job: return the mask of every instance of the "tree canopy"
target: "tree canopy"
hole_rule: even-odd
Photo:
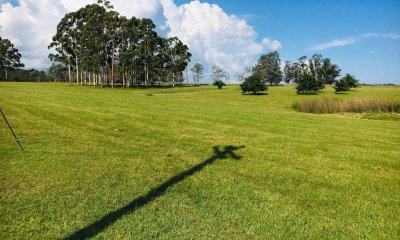
[[[74,77],[77,84],[92,84],[98,86],[113,86],[117,82],[121,82],[123,87],[138,85],[150,86],[157,82],[168,82],[173,84],[183,81],[183,73],[191,57],[187,47],[176,37],[165,39],[157,35],[155,31],[155,25],[151,19],[126,18],[115,11],[109,1],[99,0],[97,4],[90,4],[74,12],[69,13],[64,16],[57,26],[57,31],[48,48],[55,50],[48,58],[67,66],[69,79],[72,84],[72,71],[76,72]]]
[[[356,77],[350,74],[346,74],[344,77],[339,80],[335,81],[334,88],[336,93],[337,92],[343,92],[348,91],[352,88],[357,88],[359,85],[359,80],[355,78]]]
[[[315,54],[310,58],[304,56],[300,57],[297,62],[286,61],[284,67],[284,81],[287,83],[297,83],[298,85],[296,88],[298,93],[310,93],[319,91],[324,89],[326,84],[330,84],[334,83],[339,76],[341,71],[337,64],[332,64],[330,58],[325,58],[320,54]]]
[[[260,92],[264,92],[264,91],[268,90],[268,88],[265,82],[259,75],[253,74],[245,79],[245,81],[241,84],[240,85],[242,92],[243,93],[249,93],[256,94]]]
[[[213,84],[213,85],[218,87],[218,89],[222,89],[223,86],[227,86],[226,85],[222,80],[215,80]]]
[[[193,76],[194,84],[199,84],[200,79],[203,78],[203,72],[204,68],[202,64],[198,63],[197,63],[192,67],[190,69],[191,73],[192,71]]]
[[[227,72],[221,67],[217,65],[213,65],[212,68],[212,75],[211,77],[214,82],[219,81],[221,81],[225,80],[226,82],[230,80],[229,79],[230,77],[228,72]]]
[[[253,69],[253,73],[254,75],[258,75],[261,79],[263,81],[271,85],[275,85],[279,84],[282,80],[282,72],[280,66],[280,62],[281,62],[278,51],[274,51],[263,55],[260,57],[257,63]]]
[[[21,55],[18,51],[18,49],[14,47],[13,43],[9,40],[8,39],[4,39],[0,37],[0,71],[4,72],[4,76],[6,81],[8,77],[7,75],[8,71],[13,70],[17,68],[24,67],[24,65],[21,61]]]

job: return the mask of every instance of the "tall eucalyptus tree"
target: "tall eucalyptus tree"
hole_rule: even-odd
[[[24,67],[24,64],[20,62],[21,56],[21,55],[18,51],[18,49],[16,49],[11,41],[7,39],[2,39],[0,36],[0,70],[5,72],[5,80],[8,80],[8,71],[10,70],[14,70],[15,68]]]
[[[160,82],[170,77],[173,85],[182,77],[182,73],[187,65],[191,55],[188,51],[188,47],[177,38],[164,39],[158,36],[155,30],[155,25],[151,19],[138,19],[134,17],[127,19],[114,10],[109,0],[98,0],[97,4],[90,4],[74,12],[66,14],[57,27],[57,31],[48,47],[55,50],[49,57],[52,61],[56,61],[68,66],[70,83],[72,82],[71,75],[72,68],[76,71],[76,82],[81,85],[93,82],[93,85],[108,86],[114,87],[116,82],[122,82],[123,88],[142,84],[146,86],[152,85],[156,80]]]
[[[178,79],[182,79],[182,75],[185,70],[190,59],[191,55],[188,51],[188,47],[181,42],[177,37],[174,37],[166,39],[165,53],[167,58],[167,67],[170,77],[171,75],[172,85],[174,86]]]

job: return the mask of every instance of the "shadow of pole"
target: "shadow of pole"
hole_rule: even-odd
[[[104,216],[100,219],[66,237],[65,240],[80,239],[85,239],[90,238],[95,236],[101,232],[106,228],[114,223],[124,216],[128,214],[132,213],[155,199],[164,195],[169,188],[178,183],[184,180],[188,177],[202,170],[206,166],[212,164],[217,160],[231,158],[237,160],[241,159],[241,157],[233,152],[245,146],[236,147],[234,146],[226,146],[222,152],[218,146],[213,147],[214,155],[208,159],[201,163],[171,178],[160,185],[150,190],[147,194],[137,198],[125,206],[121,208],[114,211],[110,212]]]

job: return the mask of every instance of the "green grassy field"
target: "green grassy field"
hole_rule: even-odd
[[[400,239],[400,118],[398,114],[311,114],[298,112],[292,109],[292,104],[303,99],[335,95],[329,87],[319,96],[298,96],[293,86],[270,87],[268,96],[243,96],[237,85],[218,90],[213,87],[162,89],[100,89],[51,83],[0,83],[0,105],[27,151],[21,152],[15,143],[4,121],[0,118],[0,239],[81,239],[89,236],[104,239],[148,239],[152,238],[173,239],[361,239]],[[338,97],[376,96],[387,97],[400,96],[400,88],[382,87],[364,87]]]

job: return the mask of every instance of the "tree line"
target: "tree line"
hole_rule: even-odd
[[[161,38],[155,31],[155,25],[151,19],[126,18],[115,11],[108,0],[98,0],[97,4],[90,4],[74,12],[66,14],[58,24],[56,33],[48,47],[53,51],[48,57],[54,62],[46,72],[35,70],[16,70],[11,73],[11,80],[18,81],[66,81],[82,85],[107,86],[113,87],[117,84],[123,87],[144,86],[152,86],[157,83],[169,83],[173,85],[183,82],[185,73],[187,80],[190,71],[193,77],[193,83],[198,85],[203,77],[204,66],[197,62],[189,70],[188,66],[191,56],[188,47],[176,37],[168,38]],[[254,93],[268,90],[267,85],[276,85],[282,82],[295,83],[298,94],[313,93],[323,90],[326,84],[332,84],[337,92],[345,91],[358,86],[358,80],[353,76],[348,74],[339,80],[341,69],[329,59],[317,53],[310,58],[303,56],[296,62],[286,61],[282,70],[278,51],[262,54],[253,68],[236,74],[237,82],[242,82],[241,87],[244,93],[250,92]],[[24,66],[20,61],[21,55],[9,40],[0,38],[0,70],[7,81],[11,71]],[[229,73],[217,65],[213,65],[211,77],[215,85],[221,88],[229,81],[230,77]]]
[[[358,86],[358,81],[353,75],[347,74],[342,78],[338,80],[341,70],[337,65],[332,63],[330,58],[325,58],[320,54],[314,54],[310,59],[306,56],[300,57],[297,62],[285,61],[282,72],[281,65],[281,60],[277,51],[274,51],[261,56],[256,64],[253,68],[249,77],[248,76],[241,85],[242,92],[245,93],[249,92],[253,93],[262,92],[268,90],[267,84],[270,85],[276,85],[282,82],[288,83],[295,83],[297,92],[299,94],[306,94],[315,93],[324,89],[327,84],[332,85],[337,93],[347,91]]]
[[[129,19],[114,11],[109,1],[99,0],[97,4],[88,5],[76,11],[65,15],[57,26],[57,31],[48,47],[55,52],[49,55],[50,60],[63,64],[68,70],[68,81],[82,85],[109,86],[113,87],[117,83],[121,83],[122,87],[141,86],[151,86],[157,82],[169,82],[173,85],[183,80],[183,73],[191,57],[187,47],[177,37],[163,38],[157,35],[153,21],[147,18],[140,19],[133,17]]]

